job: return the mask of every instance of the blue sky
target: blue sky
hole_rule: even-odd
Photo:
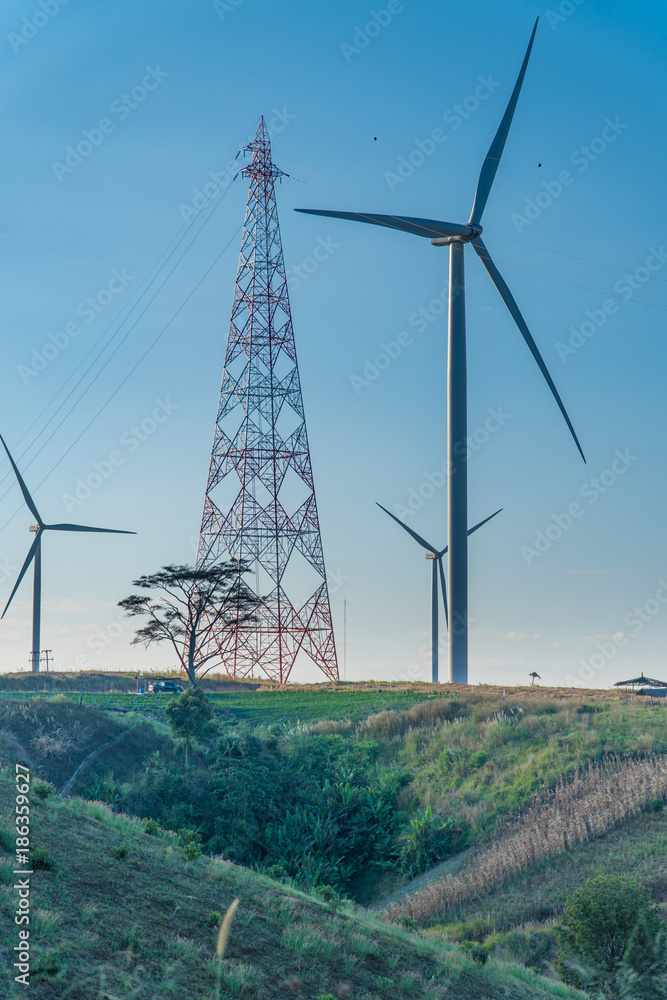
[[[484,219],[486,243],[507,280],[554,377],[589,460],[584,466],[536,366],[479,262],[467,253],[471,523],[505,508],[470,544],[471,680],[520,684],[535,669],[546,683],[607,685],[640,671],[662,677],[667,623],[664,541],[667,248],[664,175],[665,11],[658,2],[454,3],[340,0],[337,4],[234,2],[76,2],[12,0],[2,10],[0,82],[4,122],[0,240],[4,362],[0,428],[20,462],[44,518],[133,529],[137,538],[49,537],[44,540],[44,644],[60,669],[83,655],[90,667],[161,668],[174,663],[168,652],[137,650],[115,604],[130,591],[132,579],[165,563],[191,561],[201,514],[247,189],[239,180],[193,216],[198,195],[254,133],[260,113],[272,123],[274,160],[291,176],[277,194],[335,624],[342,664],[343,600],[348,600],[348,678],[428,678],[429,568],[417,546],[374,505],[381,501],[437,545],[444,545],[445,316],[440,314],[448,252],[402,234],[294,214],[295,207],[340,208],[467,220],[481,163],[504,110],[536,15],[542,16],[524,89]],[[0,486],[0,599],[6,599],[28,547],[30,517],[9,477]],[[0,629],[0,666],[4,671],[27,666],[30,642],[31,583],[26,579]],[[123,327],[119,325],[187,220],[191,248],[158,292],[170,264]],[[118,330],[111,347],[57,415],[56,410],[102,345]],[[76,497],[77,482],[97,472],[100,486]],[[310,257],[323,244],[329,254],[313,271]],[[294,679],[320,679],[316,669],[299,668]],[[97,369],[98,379],[61,423]]]

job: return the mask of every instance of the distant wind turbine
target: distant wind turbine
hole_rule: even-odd
[[[38,524],[30,525],[30,531],[35,533],[35,537],[8,601],[1,617],[4,617],[32,561],[34,561],[33,608],[32,671],[39,672],[40,656],[41,596],[41,542],[43,533],[50,530],[59,531],[128,534],[136,534],[135,532],[121,531],[114,529],[98,528],[65,523],[61,524],[45,524],[42,519],[8,448],[1,434],[0,439],[15,473],[25,501]]]
[[[559,394],[514,298],[491,258],[482,238],[481,220],[501,158],[521,90],[537,28],[536,21],[517,80],[504,115],[482,166],[470,219],[466,224],[411,217],[308,209],[296,210],[308,214],[345,219],[386,227],[430,239],[434,246],[450,246],[449,287],[449,331],[447,393],[448,528],[449,549],[448,558],[450,602],[449,680],[456,683],[467,683],[468,662],[467,469],[464,444],[467,436],[467,380],[464,257],[464,244],[471,243],[493,283],[499,292],[543,375],[565,420],[578,449],[585,462],[582,449]]]
[[[449,620],[445,576],[442,561],[444,556],[448,551],[448,547],[438,550],[397,517],[377,502],[380,508],[394,520],[426,550],[426,558],[432,560],[431,615],[432,683],[439,683],[439,665],[438,592],[438,577],[440,581],[446,622],[449,625]],[[501,512],[502,508],[468,530],[467,535],[471,535],[494,517]]]

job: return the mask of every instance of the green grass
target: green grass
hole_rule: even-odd
[[[462,702],[458,720],[444,726],[422,727],[393,740],[391,751],[415,777],[402,794],[402,801],[423,807],[430,803],[434,811],[469,823],[476,841],[490,836],[500,820],[525,808],[535,794],[576,769],[607,754],[636,755],[649,751],[667,753],[666,715],[664,706],[599,701],[593,706],[573,705],[554,700],[524,698],[502,701],[481,698],[477,703],[472,697]]]
[[[354,1000],[373,1000],[379,996],[458,1000],[547,1000],[552,997],[575,998],[580,994],[493,961],[480,969],[456,947],[434,937],[417,935],[389,925],[347,902],[335,913],[322,901],[233,864],[204,858],[188,863],[172,835],[147,836],[138,820],[112,814],[103,807],[78,800],[52,801],[32,803],[33,843],[47,848],[57,860],[56,872],[38,871],[31,877],[33,907],[39,911],[31,945],[34,949],[30,990],[22,993],[6,963],[0,967],[0,992],[12,1000],[97,1000],[101,997],[140,1000],[179,998],[214,1000],[216,931],[206,920],[213,909],[224,913],[235,896],[241,900],[223,962],[221,998],[242,997],[264,1000],[293,995],[308,1000],[326,992],[337,996],[340,985],[349,982]],[[0,954],[11,955],[16,931],[11,917],[16,904],[11,886],[0,887],[3,916],[0,932]],[[0,775],[1,824],[11,823],[12,782],[6,771]],[[129,848],[121,861],[113,853],[121,843]],[[292,995],[287,982],[300,985]]]
[[[344,718],[356,722],[374,713],[389,709],[403,710],[430,697],[427,693],[396,691],[369,691],[347,690],[343,688],[336,691],[319,690],[311,692],[283,690],[279,691],[258,690],[254,691],[212,693],[208,695],[217,708],[230,710],[238,719],[255,725],[276,722],[311,722]],[[120,708],[148,713],[161,711],[174,694],[150,694],[140,695],[122,692],[96,693],[62,692],[56,695],[35,691],[0,691],[0,701],[25,702],[34,699],[65,701],[92,707],[107,708]]]

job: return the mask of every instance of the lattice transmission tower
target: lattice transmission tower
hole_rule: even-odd
[[[261,601],[253,621],[230,628],[219,627],[213,615],[203,636],[203,647],[218,651],[223,669],[230,675],[245,677],[257,669],[273,680],[286,683],[298,654],[303,650],[330,680],[338,679],[338,667],[316,501],[274,189],[275,181],[286,174],[272,163],[269,135],[262,117],[254,141],[242,150],[252,158],[239,173],[250,180],[248,200],[196,563],[200,568],[227,559],[244,559],[252,568],[244,580]]]

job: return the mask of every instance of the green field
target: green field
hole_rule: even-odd
[[[216,707],[229,710],[239,719],[255,725],[277,722],[309,722],[345,719],[356,722],[374,713],[386,710],[404,710],[428,698],[429,694],[403,691],[321,690],[311,692],[283,690],[273,691],[260,689],[256,691],[213,693],[208,694]],[[0,700],[23,702],[31,699],[58,698],[74,703],[99,708],[120,708],[128,710],[146,712],[161,711],[173,694],[98,693],[65,692],[54,695],[37,691],[0,691]]]

